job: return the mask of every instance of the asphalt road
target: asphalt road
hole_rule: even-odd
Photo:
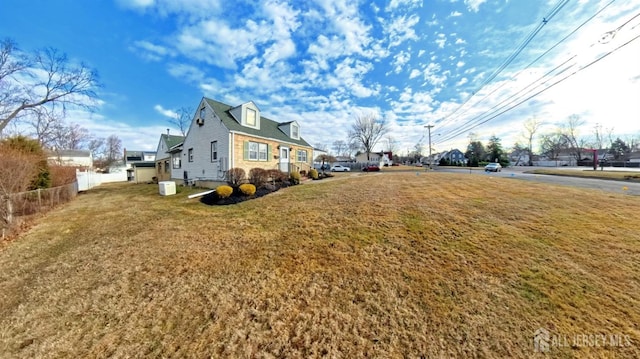
[[[506,178],[547,183],[558,185],[576,187],[593,189],[616,193],[640,196],[640,182],[634,182],[584,178],[563,176],[545,175],[524,173],[524,171],[528,171],[532,169],[531,167],[519,167],[514,168],[503,168],[501,172],[494,173],[490,173],[480,170],[472,170],[471,173],[468,169],[444,168],[438,168],[434,171],[441,172],[450,172],[464,174],[472,176],[489,176]]]

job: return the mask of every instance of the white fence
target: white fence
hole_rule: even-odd
[[[76,171],[76,176],[78,184],[78,191],[85,191],[97,186],[101,185],[102,183],[121,182],[127,182],[127,175],[126,171],[122,171],[111,173],[97,173],[93,171]]]

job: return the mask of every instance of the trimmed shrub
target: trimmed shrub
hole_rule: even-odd
[[[256,191],[256,186],[252,184],[248,183],[247,183],[239,186],[240,191],[245,195],[250,196],[254,195]]]
[[[300,183],[301,177],[300,173],[294,171],[290,173],[290,180],[292,184],[296,185]]]
[[[226,198],[230,197],[233,192],[233,188],[229,186],[225,185],[220,185],[222,186],[218,186],[215,191],[219,198]]]
[[[309,177],[315,180],[319,179],[319,175],[317,170],[315,169],[311,169],[309,172]]]
[[[260,168],[252,168],[249,172],[249,178],[248,176],[249,183],[254,185],[256,188],[260,188],[264,186],[264,185],[269,179],[269,174],[267,170]]]
[[[228,170],[227,175],[227,181],[232,187],[236,187],[243,183],[245,179],[245,173],[244,169],[240,168],[232,168]]]
[[[272,170],[268,170],[268,176],[272,182],[280,182],[284,181],[287,177],[286,173],[283,172],[277,169],[270,169]]]

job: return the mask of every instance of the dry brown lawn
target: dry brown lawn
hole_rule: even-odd
[[[531,171],[527,171],[527,173],[553,175],[574,177],[593,178],[601,179],[625,181],[640,182],[640,172],[636,171],[619,171],[617,170],[613,171],[601,170],[599,169],[595,171],[591,169],[585,170],[550,169],[549,169],[536,169]]]
[[[552,346],[547,357],[640,357],[640,207],[637,197],[487,177],[412,172],[408,173],[355,174],[286,189],[265,197],[232,206],[210,207],[186,198],[189,190],[172,197],[160,197],[154,185],[109,185],[93,190],[41,218],[28,232],[0,250],[0,358],[158,357],[303,358],[534,357],[533,332],[543,326],[555,336],[568,339],[569,347]],[[579,341],[571,348],[572,341],[584,335],[607,335],[607,345]],[[612,346],[609,338],[622,338],[621,346]]]

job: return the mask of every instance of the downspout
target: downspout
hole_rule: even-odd
[[[227,171],[234,167],[234,161],[235,157],[234,148],[234,143],[235,137],[234,139],[234,134],[231,130],[229,133],[229,141],[230,147],[229,152],[230,154],[229,158]]]

